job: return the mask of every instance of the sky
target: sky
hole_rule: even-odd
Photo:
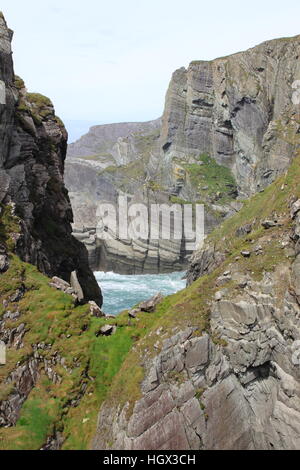
[[[15,72],[25,80],[28,90],[48,95],[55,105],[56,112],[67,125],[70,143],[87,131],[90,125],[129,121],[144,121],[158,118],[163,113],[165,94],[172,74],[177,68],[188,65],[192,60],[208,60],[240,51],[256,45],[265,40],[300,34],[300,0],[253,0],[249,3],[238,0],[77,0],[1,0],[0,5],[9,27],[15,31],[13,42]]]

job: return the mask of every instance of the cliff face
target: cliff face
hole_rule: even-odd
[[[68,145],[68,157],[84,157],[88,159],[92,156],[99,163],[102,159],[103,165],[122,165],[127,164],[136,159],[139,151],[138,145],[135,136],[148,136],[157,132],[161,126],[161,119],[160,119],[142,123],[119,123],[95,126],[91,127],[88,133],[83,136],[77,141]]]
[[[100,305],[102,301],[100,290],[88,265],[86,248],[72,236],[71,225],[73,218],[69,197],[63,182],[64,166],[67,144],[67,134],[63,124],[55,115],[53,105],[49,99],[36,93],[27,93],[23,81],[14,75],[10,42],[12,34],[7,28],[4,18],[1,15],[0,22],[1,33],[0,50],[0,73],[2,100],[0,106],[1,132],[0,157],[0,202],[4,204],[13,203],[15,214],[20,218],[22,229],[16,244],[16,252],[25,261],[36,265],[40,271],[49,276],[57,275],[68,281],[72,272],[76,271],[78,279],[84,292],[84,300],[95,299]]]
[[[69,147],[69,158],[66,171],[66,183],[70,192],[75,215],[74,235],[84,242],[88,249],[90,262],[94,269],[115,270],[123,273],[168,271],[186,267],[190,253],[182,249],[183,243],[165,244],[161,247],[149,239],[131,243],[98,241],[95,233],[96,207],[103,201],[115,201],[119,193],[127,193],[133,202],[195,202],[204,203],[206,208],[205,232],[210,233],[212,229],[241,207],[236,198],[242,199],[263,189],[287,169],[291,161],[297,133],[299,129],[299,114],[293,103],[293,83],[300,77],[299,54],[300,41],[298,37],[269,41],[245,52],[207,62],[203,61],[192,62],[188,69],[182,68],[174,73],[166,97],[165,109],[161,120],[145,123],[120,124],[93,127],[88,134]]]
[[[293,136],[299,127],[299,121],[296,117],[297,112],[292,101],[293,90],[292,85],[300,76],[299,52],[300,44],[300,36],[291,38],[268,41],[247,51],[211,61],[196,61],[191,63],[187,70],[183,67],[174,73],[166,97],[166,104],[162,122],[161,144],[169,159],[175,156],[195,155],[207,153],[213,156],[217,162],[231,169],[236,179],[240,195],[250,195],[265,187],[287,168],[293,155]]]
[[[101,324],[106,322],[105,318],[96,320],[91,316],[90,306],[84,303],[93,298],[100,306],[102,302],[101,292],[89,267],[86,248],[71,235],[72,210],[63,179],[67,134],[62,123],[55,115],[52,103],[42,95],[27,93],[22,80],[14,76],[11,47],[12,32],[7,28],[4,18],[0,13],[0,352],[0,449],[59,449],[64,442],[66,447],[85,447],[90,439],[95,426],[96,406],[84,423],[82,415],[91,407],[91,396],[94,392],[92,377],[97,375],[92,363],[92,350],[99,345],[96,334]],[[70,434],[69,426],[79,429],[81,434],[80,444],[75,444]],[[60,278],[53,282],[47,276],[59,275],[69,282],[72,277],[72,288]],[[93,303],[93,310],[100,310]],[[82,290],[84,294],[74,296]],[[63,292],[57,287],[64,286]]]
[[[65,180],[69,191],[74,211],[74,235],[86,244],[89,254],[89,262],[94,270],[111,270],[126,274],[167,272],[186,269],[191,252],[185,250],[185,240],[152,240],[149,231],[148,238],[130,241],[118,240],[101,240],[97,238],[96,227],[99,222],[96,212],[101,203],[110,202],[116,205],[119,195],[128,195],[128,205],[141,202],[147,206],[152,203],[160,204],[173,203],[179,204],[200,202],[206,204],[205,221],[205,230],[207,234],[225,218],[234,213],[240,206],[235,199],[237,195],[235,181],[229,169],[216,163],[209,155],[203,154],[196,157],[186,155],[185,160],[175,157],[170,159],[161,153],[160,120],[145,123],[119,124],[92,128],[88,134],[69,146]]]
[[[208,270],[209,274],[200,278],[185,290],[167,299],[151,315],[156,316],[152,326],[136,344],[125,360],[121,370],[115,378],[106,400],[101,408],[94,449],[182,449],[299,449],[300,414],[299,323],[299,222],[300,207],[299,178],[300,158],[299,151],[287,175],[280,178],[262,193],[251,199],[237,215],[227,221],[208,238],[214,253],[223,252],[223,256]],[[142,312],[135,315],[140,323],[144,321]],[[128,380],[128,369],[132,374]]]
[[[161,136],[165,157],[210,152],[218,162],[232,169],[241,195],[259,192],[244,204],[238,213],[224,222],[208,236],[204,248],[193,255],[189,269],[187,289],[163,301],[151,315],[156,317],[127,356],[101,408],[94,449],[299,449],[300,414],[299,361],[299,227],[300,201],[299,183],[300,173],[299,103],[293,99],[293,82],[299,79],[299,37],[268,42],[249,51],[208,63],[192,63],[188,70],[181,69],[175,73],[168,92]],[[144,315],[141,311],[132,322],[144,322]],[[129,369],[132,374],[129,382],[127,374]],[[276,180],[266,187],[276,176]]]
[[[144,123],[128,123],[97,126],[93,128],[77,142],[69,146],[66,164],[66,182],[74,211],[74,235],[86,245],[89,255],[90,266],[95,270],[113,271],[126,274],[165,272],[183,269],[187,264],[187,254],[183,252],[181,242],[176,239],[172,242],[151,240],[124,241],[120,240],[101,240],[97,238],[96,228],[99,221],[96,212],[101,203],[110,202],[117,207],[118,195],[127,195],[129,205],[133,203],[168,202],[169,198],[167,193],[159,182],[159,172],[157,157],[159,150],[159,134],[161,119]]]

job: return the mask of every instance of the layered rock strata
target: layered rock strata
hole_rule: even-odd
[[[67,146],[67,133],[63,124],[55,115],[53,104],[48,98],[36,93],[28,93],[22,80],[14,75],[11,47],[12,32],[8,28],[2,15],[0,21],[0,95],[0,185],[0,203],[5,204],[10,203],[14,205],[14,212],[19,217],[21,225],[20,235],[17,241],[16,252],[23,260],[36,265],[40,271],[50,276],[57,275],[69,282],[71,273],[75,270],[84,292],[84,300],[95,299],[100,305],[102,301],[100,290],[88,265],[86,247],[72,236],[71,224],[73,220],[72,210],[67,190],[64,185],[64,163]]]

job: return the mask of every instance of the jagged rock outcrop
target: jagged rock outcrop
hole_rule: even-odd
[[[214,246],[207,244],[202,250],[194,252],[190,260],[189,268],[186,275],[187,281],[187,285],[189,285],[201,276],[210,274],[213,270],[217,268],[224,260],[226,256],[223,252],[216,250]]]
[[[171,272],[175,270],[182,270],[188,263],[187,254],[182,248],[181,240],[120,240],[116,239],[108,240],[102,240],[97,235],[97,224],[100,224],[100,219],[97,215],[97,210],[101,203],[112,203],[117,208],[118,196],[124,194],[119,185],[123,183],[124,178],[120,169],[120,177],[117,169],[112,174],[108,172],[104,174],[96,172],[94,168],[76,159],[75,163],[69,159],[66,165],[66,184],[69,190],[74,214],[73,234],[76,238],[84,243],[89,255],[89,264],[93,270],[113,271],[125,274],[153,273],[162,272]],[[168,202],[168,196],[162,192],[155,193],[150,189],[141,187],[141,180],[126,179],[127,188],[130,192],[128,199],[128,204],[144,202],[148,206],[150,197],[153,202]],[[152,195],[147,195],[150,191]]]
[[[242,211],[209,236],[207,251],[203,250],[195,277],[204,276],[191,284],[187,291],[165,311],[163,324],[158,320],[146,338],[135,345],[127,364],[142,369],[138,380],[133,379],[130,391],[114,400],[111,395],[101,407],[94,449],[166,450],[231,449],[298,449],[300,425],[300,380],[299,357],[300,332],[299,277],[299,233],[300,216],[299,193],[299,152],[288,174],[251,200]],[[277,220],[274,226],[262,229],[263,220]],[[123,383],[122,372],[115,385]],[[242,250],[250,253],[246,258],[241,255]],[[172,321],[168,330],[167,318],[171,316]],[[185,324],[181,318],[185,313],[187,319]],[[214,256],[210,263],[207,252]],[[219,256],[221,246],[224,252]],[[247,230],[239,230],[247,225]]]
[[[161,143],[167,158],[208,153],[219,163],[231,169],[235,177],[240,194],[248,196],[265,187],[287,168],[292,158],[294,142],[293,136],[299,129],[299,111],[293,101],[295,81],[300,78],[299,58],[300,44],[300,36],[286,38],[269,41],[246,51],[211,61],[192,61],[187,70],[183,67],[174,73],[167,93],[165,109],[162,120]]]
[[[71,272],[75,271],[84,292],[84,300],[95,299],[101,306],[102,300],[101,293],[96,281],[88,265],[86,248],[72,236],[71,224],[73,220],[72,211],[67,191],[63,180],[65,159],[67,144],[67,133],[62,122],[55,115],[53,105],[49,99],[36,93],[27,93],[24,82],[14,75],[11,47],[12,32],[7,28],[3,15],[0,19],[0,119],[1,123],[0,130],[0,202],[14,204],[14,212],[20,218],[21,232],[16,245],[16,252],[24,260],[37,266],[41,271],[49,276],[57,275],[69,282]]]
[[[19,416],[20,409],[37,381],[39,374],[39,362],[33,358],[21,365],[7,378],[7,385],[13,383],[15,387],[13,393],[9,396],[7,400],[0,400],[0,427],[5,426],[11,426],[15,425]]]

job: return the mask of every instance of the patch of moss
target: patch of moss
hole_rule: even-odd
[[[13,215],[11,206],[0,204],[0,242],[7,246],[8,250],[13,251],[15,246],[15,242],[11,235],[18,234],[20,231],[19,219],[14,215]]]
[[[63,122],[60,117],[59,117],[55,115],[54,118],[54,119],[60,127],[64,128],[65,127]]]
[[[26,97],[29,102],[38,108],[50,107],[53,108],[53,105],[50,99],[47,97],[41,94],[37,93],[27,93]]]
[[[191,164],[183,164],[183,166],[186,171],[191,184],[201,193],[214,196],[219,193],[218,202],[223,203],[234,198],[237,190],[236,182],[231,172],[228,168],[218,164],[216,161],[207,154],[203,154],[198,157],[198,159],[202,164],[193,163]],[[205,191],[202,187],[206,187]]]
[[[25,88],[25,84],[23,80],[23,79],[16,75],[14,79],[14,83],[17,89],[18,88],[19,90]]]

